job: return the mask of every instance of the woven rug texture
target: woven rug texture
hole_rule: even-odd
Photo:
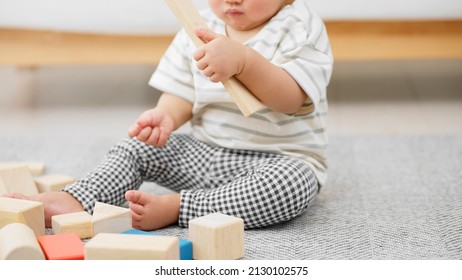
[[[329,179],[313,206],[302,215],[291,221],[266,228],[245,231],[245,259],[327,259],[331,260],[368,259],[414,260],[435,259],[462,259],[462,135],[331,135],[328,153],[329,163]],[[110,147],[121,139],[110,137],[85,137],[57,135],[51,136],[1,135],[0,140],[0,161],[42,161],[46,163],[47,174],[60,173],[79,178],[98,165]],[[156,232],[162,234],[188,239],[188,229],[173,226]],[[160,192],[165,190],[147,182],[142,187],[145,191]]]

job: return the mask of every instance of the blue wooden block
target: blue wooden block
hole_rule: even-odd
[[[146,231],[135,229],[130,229],[132,230],[128,230],[124,232],[121,233],[124,234],[133,234],[150,235],[158,235],[160,234],[156,234],[152,232]]]
[[[179,239],[180,255],[180,260],[192,260],[192,242],[188,240]],[[124,234],[133,234],[150,235],[154,235],[159,236],[161,235],[153,232],[145,231],[144,231],[136,229],[132,229],[121,233]]]
[[[181,239],[179,240],[180,252],[180,260],[192,260],[192,242],[189,240],[185,240]]]

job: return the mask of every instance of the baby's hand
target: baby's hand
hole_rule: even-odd
[[[165,145],[172,131],[173,131],[174,123],[170,116],[169,116],[163,111],[159,109],[155,108],[144,112],[140,116],[135,123],[129,129],[127,134],[131,137],[135,137],[139,140],[147,144],[160,147]]]
[[[197,66],[209,80],[216,83],[227,79],[241,72],[245,63],[245,47],[240,43],[222,35],[217,34],[210,30],[202,29],[198,29],[194,31],[198,37],[207,44],[200,47],[194,52],[193,57],[197,62]]]

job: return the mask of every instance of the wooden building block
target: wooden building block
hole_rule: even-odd
[[[31,173],[26,166],[9,167],[0,167],[0,194],[15,193],[19,193],[27,196],[36,195],[39,193],[34,181]]]
[[[0,228],[8,224],[13,223],[22,223],[28,225],[32,229],[36,236],[45,235],[45,228],[44,207],[42,203],[34,201],[10,198],[0,197]]]
[[[92,238],[92,217],[89,213],[85,211],[71,213],[52,216],[52,228],[54,233],[56,234],[73,233],[78,235],[81,239],[88,238]]]
[[[45,260],[45,257],[34,233],[32,229],[28,226],[24,224],[20,223],[12,223],[5,226],[0,229],[0,260]]]
[[[44,253],[47,260],[84,260],[84,243],[80,239],[79,235],[72,233],[65,233],[67,234],[44,235],[38,237],[38,241]]]
[[[199,260],[212,259],[218,260],[229,259],[241,259],[244,255],[244,224],[243,219],[219,213],[214,213],[194,219],[189,221],[189,238],[192,242],[193,246],[193,259]]]
[[[96,202],[94,209],[92,220],[92,235],[95,236],[99,233],[120,233],[132,229],[132,223],[130,210],[126,208],[111,205],[99,202]]]
[[[67,176],[68,175],[56,174],[51,174],[35,178],[34,180],[38,190],[41,193],[46,192],[50,192],[59,191],[67,185],[72,183],[76,181],[77,180],[73,177]]]
[[[45,172],[46,167],[44,162],[38,162],[31,161],[27,162],[0,162],[0,169],[5,168],[19,167],[23,167],[24,166],[28,168],[32,175],[43,175]]]
[[[192,260],[192,242],[188,240],[179,239],[180,255],[180,260]],[[121,233],[124,234],[134,234],[147,235],[151,235],[160,236],[159,234],[152,232],[139,230],[137,229],[132,229]]]
[[[191,0],[166,0],[168,5],[196,46],[201,46],[205,44],[195,35],[194,30],[197,29],[209,29],[209,28],[202,17],[198,12]],[[265,108],[265,107],[253,94],[249,92],[247,88],[235,78],[231,77],[230,79],[222,81],[222,83],[237,105],[245,117],[248,116]]]
[[[90,260],[160,260],[179,260],[179,242],[177,237],[133,234],[100,233],[85,244],[85,259]]]

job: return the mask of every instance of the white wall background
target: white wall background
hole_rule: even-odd
[[[178,23],[163,0],[0,0],[0,27],[19,27],[92,32],[119,33],[160,34],[169,34],[175,32],[179,27]],[[312,0],[305,0],[310,3],[313,9],[325,19],[458,19],[462,19],[462,0]],[[207,0],[192,0],[200,8],[207,6]]]

